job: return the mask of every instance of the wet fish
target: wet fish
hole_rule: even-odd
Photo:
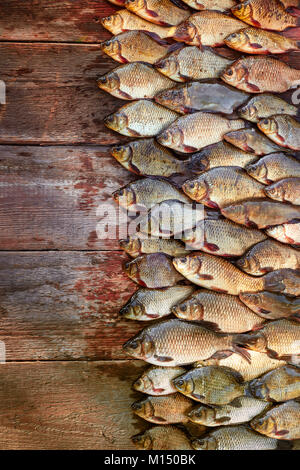
[[[134,63],[122,65],[114,69],[108,73],[98,78],[97,83],[99,88],[118,98],[125,100],[131,100],[147,98],[152,98],[161,91],[173,86],[173,82],[168,78],[163,76],[150,65],[145,63],[136,62]]]
[[[157,176],[168,177],[184,173],[185,169],[185,163],[179,159],[175,158],[169,150],[157,143],[154,139],[150,138],[151,139],[143,139],[132,142],[126,144],[113,147],[111,151],[112,155],[128,170],[139,175],[148,176]]]
[[[173,306],[190,296],[195,290],[193,286],[176,286],[163,289],[146,289],[142,288],[136,291],[124,307],[120,310],[120,314],[124,317],[128,319],[143,321],[147,321],[164,317],[171,314],[171,310]]]
[[[272,450],[277,448],[277,443],[276,439],[268,438],[257,433],[245,426],[239,425],[241,426],[225,426],[211,432],[202,438],[192,441],[193,448],[197,450]]]
[[[223,166],[237,166],[243,168],[250,163],[252,163],[258,159],[255,154],[242,151],[231,145],[223,141],[205,148],[201,151],[192,155],[187,165],[188,169],[197,174],[201,174],[213,168]]]
[[[199,111],[207,111],[226,114],[230,114],[247,99],[248,95],[243,92],[239,91],[218,83],[208,83],[193,82],[183,85],[179,85],[174,88],[166,89],[158,93],[155,97],[155,101],[160,104],[181,114],[187,114]]]
[[[266,94],[257,95],[252,98],[248,103],[239,110],[239,114],[241,118],[257,123],[261,118],[269,117],[276,114],[282,114],[297,115],[297,108],[279,97],[278,96],[266,93]]]
[[[220,115],[203,112],[198,112],[193,114],[187,115],[179,118],[157,137],[158,141],[163,145],[185,153],[190,153],[199,150],[208,145],[221,141],[224,135],[231,130],[241,129],[244,125],[244,121],[240,120],[230,120],[225,118]]]
[[[181,238],[185,243],[187,248],[193,250],[199,250],[216,255],[229,257],[234,256],[240,256],[244,254],[246,250],[255,244],[266,239],[266,235],[257,230],[245,228],[226,219],[208,219],[197,223],[196,227],[190,230],[186,230]]]
[[[300,269],[300,252],[288,246],[286,246],[273,240],[268,239],[258,243],[250,248],[249,251],[236,262],[237,266],[245,272],[255,276],[260,276],[268,272],[284,268]]]
[[[171,53],[155,64],[157,70],[171,79],[178,82],[187,82],[193,80],[199,80],[217,78],[223,73],[225,69],[233,61],[212,52],[212,51],[208,49],[201,50],[197,47],[191,46],[189,47],[184,47]]]
[[[198,360],[210,358],[214,355],[215,357],[222,356],[222,351],[233,351],[232,346],[232,335],[220,334],[204,327],[197,323],[187,322],[177,319],[170,319],[147,327],[134,337],[125,343],[123,347],[124,351],[129,355],[155,365],[171,367],[179,365],[190,364]],[[248,358],[247,351],[239,347],[236,351]]]
[[[205,173],[185,182],[182,187],[183,191],[192,199],[214,209],[218,209],[243,200],[255,198],[265,198],[265,194],[263,189],[263,185],[247,175],[245,171],[238,167],[219,167],[212,169]]]
[[[282,224],[300,219],[300,208],[297,206],[290,205],[280,202],[261,200],[256,201],[247,201],[222,208],[221,211],[223,215],[233,221],[247,226],[261,229],[270,227],[270,226]]]
[[[288,243],[296,245],[300,245],[300,222],[292,224],[284,224],[269,228],[266,231],[267,234],[272,237],[283,243]]]
[[[267,290],[275,292],[281,292],[281,293],[293,296],[300,296],[300,270],[295,270],[287,268],[283,268],[269,273],[263,276],[264,286],[264,290]]]
[[[223,40],[227,46],[231,48],[245,53],[256,54],[279,54],[288,52],[298,50],[298,46],[296,41],[276,33],[255,28],[247,28],[240,31],[233,33]]]
[[[124,269],[126,273],[133,281],[142,286],[152,289],[167,287],[173,286],[184,279],[174,268],[172,264],[172,258],[164,253],[152,253],[154,254],[142,255],[129,262],[125,263]]]
[[[140,378],[135,381],[133,385],[134,390],[151,395],[156,396],[166,395],[173,394],[177,391],[172,382],[172,380],[185,372],[185,369],[181,367],[167,367],[151,366],[142,374]]]
[[[256,162],[246,166],[246,170],[250,176],[256,179],[262,183],[268,185],[285,178],[296,177],[300,177],[300,162],[292,156],[282,153],[272,153],[274,154],[267,155],[260,159]]]
[[[193,401],[179,393],[165,396],[150,396],[141,401],[133,403],[131,407],[135,414],[148,421],[157,424],[170,424],[183,423],[188,421],[187,413],[192,410]]]
[[[226,69],[224,73],[222,74],[221,79],[230,85],[247,92],[254,93],[274,92],[281,93],[300,84],[300,70],[294,69],[283,62],[272,57],[256,56],[251,56],[239,59]]]
[[[237,3],[233,0],[222,0],[222,3],[218,0],[183,0],[186,4],[193,8],[197,10],[212,10],[225,11],[229,9]]]
[[[272,292],[263,291],[256,293],[241,293],[240,298],[247,306],[257,314],[263,318],[272,320],[273,319],[278,319],[286,317],[291,317],[295,315],[299,316],[300,312],[300,299],[291,297],[286,297],[285,295]]]
[[[127,9],[144,19],[156,24],[163,26],[168,26],[177,25],[183,21],[190,16],[190,12],[186,9],[178,8],[174,3],[169,0],[126,0],[125,4]]]
[[[300,205],[300,178],[294,177],[290,178],[287,178],[274,183],[271,185],[265,188],[266,195],[271,198],[275,200],[285,202],[289,202],[296,205]]]
[[[300,123],[288,115],[276,115],[271,117],[260,120],[257,125],[262,132],[270,139],[279,145],[283,147],[288,148],[294,150],[300,150]]]
[[[280,2],[276,0],[246,0],[246,1],[231,8],[232,13],[238,18],[246,23],[259,28],[277,31],[283,31],[289,27],[297,26],[297,18],[286,11]]]
[[[249,421],[264,411],[270,408],[269,404],[259,399],[251,397],[241,396],[234,399],[231,403],[219,406],[211,406],[209,407],[201,405],[194,408],[188,415],[190,420],[195,423],[212,427],[223,425],[228,425],[244,423]]]
[[[104,124],[109,128],[123,135],[134,137],[149,137],[157,135],[170,125],[174,121],[178,118],[178,114],[149,100],[138,100],[123,106],[116,112],[108,116],[104,120]]]
[[[172,312],[179,318],[184,320],[205,322],[212,325],[213,329],[228,333],[233,333],[250,331],[262,323],[261,319],[240,301],[237,297],[215,292],[208,290],[201,290],[196,292],[182,302],[180,302],[172,308]]]
[[[263,414],[263,416],[254,418],[250,423],[253,429],[262,434],[277,439],[282,439],[286,440],[293,439],[300,439],[300,402],[292,400],[274,407],[270,410]]]
[[[138,449],[143,450],[192,450],[191,446],[190,441],[184,431],[180,430],[175,426],[167,425],[165,426],[156,426],[146,430],[143,434],[139,434],[132,437],[132,440]]]
[[[125,1],[127,0],[109,0],[109,2],[115,5],[122,6],[126,5],[125,4]]]
[[[120,240],[120,245],[123,250],[132,257],[135,258],[141,255],[146,254],[161,252],[171,256],[178,256],[188,254],[190,250],[186,250],[183,244],[178,240],[173,239],[145,238],[141,233],[140,236],[131,236],[127,239]]]
[[[274,402],[282,402],[296,398],[300,396],[300,368],[292,365],[287,365],[267,373],[264,375],[252,381],[249,386],[252,395],[262,400]]]
[[[224,45],[224,40],[228,35],[245,27],[244,23],[225,14],[214,11],[200,11],[202,12],[195,13],[176,27],[173,32],[172,36],[176,41],[185,42],[186,44],[200,46],[210,46],[214,47]]]
[[[230,132],[224,135],[224,139],[231,144],[234,145],[240,149],[249,152],[253,152],[254,154],[259,156],[278,151],[282,150],[279,146],[270,141],[265,135],[252,128],[246,128],[236,131]]]

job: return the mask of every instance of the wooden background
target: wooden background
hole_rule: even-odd
[[[126,139],[105,128],[102,119],[124,103],[97,89],[95,78],[118,65],[100,52],[99,43],[111,35],[100,27],[99,19],[116,9],[104,0],[93,1],[85,0],[0,0],[0,80],[4,80],[7,88],[7,104],[0,107],[0,338],[6,345],[7,363],[0,366],[0,449],[132,449],[130,436],[149,426],[131,414],[129,405],[138,396],[130,390],[132,381],[138,377],[143,366],[141,362],[127,360],[121,350],[121,344],[141,328],[140,324],[119,319],[118,311],[136,288],[123,273],[121,264],[126,258],[119,248],[117,240],[99,240],[96,233],[97,207],[105,202],[112,204],[111,193],[135,178],[109,156],[109,146]],[[291,55],[293,65],[300,69],[297,52]]]

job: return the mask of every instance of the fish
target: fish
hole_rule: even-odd
[[[119,240],[120,247],[129,255],[134,258],[144,254],[147,254],[161,252],[171,256],[178,256],[182,255],[189,254],[190,251],[185,249],[184,245],[178,240],[173,239],[145,238],[142,234],[139,236],[130,236],[126,239]]]
[[[141,18],[130,11],[126,9],[122,9],[111,15],[107,17],[102,18],[101,21],[102,26],[112,33],[113,35],[117,35],[123,32],[128,31],[137,30],[147,32],[153,35],[155,38],[162,39],[172,36],[174,31],[174,27],[166,27],[152,23],[148,21]]]
[[[218,167],[210,170],[203,174],[188,180],[183,184],[182,189],[186,195],[192,199],[205,205],[211,208],[218,209],[247,199],[258,198],[265,198],[264,186],[260,183],[248,176],[244,170],[238,167]]]
[[[297,18],[286,11],[280,2],[276,0],[247,0],[232,7],[231,12],[239,19],[248,24],[259,28],[276,31],[283,31],[288,28],[298,26]]]
[[[235,426],[223,427],[210,432],[208,435],[192,441],[192,445],[195,450],[243,450],[241,451],[250,450],[273,450],[277,448],[278,444],[276,439],[269,438],[261,435],[248,428],[247,426],[239,425]]]
[[[157,103],[181,114],[188,114],[200,111],[206,111],[227,114],[232,114],[236,108],[240,106],[249,97],[245,93],[218,83],[211,83],[191,82],[161,91],[154,98]]]
[[[254,418],[250,423],[251,427],[261,434],[277,439],[292,440],[300,438],[300,402],[295,400],[291,400],[276,406],[275,406],[261,416]]]
[[[123,349],[126,354],[137,359],[142,359],[147,362],[156,365],[167,367],[190,364],[200,360],[212,357],[222,357],[224,351],[236,351],[248,360],[249,357],[246,349],[239,348],[235,342],[234,350],[232,347],[233,335],[222,334],[206,328],[197,323],[184,321],[177,319],[165,320],[147,327],[123,345]]]
[[[170,52],[170,46],[166,44],[162,44],[154,39],[148,34],[142,31],[128,31],[119,34],[106,41],[101,43],[100,47],[103,52],[108,55],[116,61],[122,63],[128,63],[140,61],[153,64],[161,59]]]
[[[288,243],[296,245],[294,246],[299,246],[300,244],[300,222],[296,223],[289,223],[269,228],[266,231],[267,235],[274,238],[283,243]]]
[[[153,289],[175,286],[179,282],[184,280],[184,277],[179,274],[174,268],[172,264],[172,258],[164,253],[151,253],[153,254],[142,255],[124,264],[124,270],[128,277],[141,286]]]
[[[123,6],[125,5],[125,1],[127,0],[109,0],[109,2],[115,5],[119,6]]]
[[[287,202],[291,203],[295,205],[300,205],[300,177],[292,177],[290,178],[286,178],[274,183],[271,185],[265,188],[265,192],[267,196],[273,199],[278,201]]]
[[[138,100],[123,106],[116,112],[107,116],[104,120],[104,124],[110,129],[123,135],[133,137],[151,137],[157,135],[170,125],[174,121],[178,118],[178,114],[149,100]]]
[[[273,183],[286,178],[295,177],[300,177],[300,163],[297,159],[290,155],[285,154],[281,152],[279,153],[275,153],[268,155],[266,155],[257,161],[246,166],[245,168],[249,175],[253,178],[264,184],[269,185]]]
[[[191,156],[187,164],[187,168],[195,174],[201,174],[213,168],[221,166],[237,166],[243,168],[247,165],[256,161],[258,157],[254,154],[249,152],[245,152],[223,141],[212,145],[205,148],[201,151],[196,153]]]
[[[250,99],[247,104],[242,107],[238,110],[240,117],[249,121],[256,123],[262,118],[269,117],[276,114],[287,114],[297,116],[297,107],[290,104],[281,98],[275,95],[267,93],[257,95]]]
[[[225,14],[214,11],[202,11],[193,14],[187,19],[177,26],[176,26],[172,32],[172,36],[176,41],[183,42],[189,45],[202,46],[208,46],[215,47],[225,45],[224,40],[228,35],[245,27],[244,23]]]
[[[181,192],[173,185],[167,181],[156,178],[145,178],[133,182],[118,190],[113,193],[113,199],[122,207],[131,212],[144,209],[148,210],[154,205],[167,200],[175,200],[190,204],[191,200],[186,195]]]
[[[190,250],[199,250],[220,256],[230,257],[243,255],[247,249],[267,238],[265,234],[258,230],[250,229],[234,223],[226,219],[206,219],[197,223],[196,228],[186,230],[181,238],[185,245]]]
[[[263,134],[259,132],[253,128],[246,128],[236,131],[230,132],[224,135],[224,139],[231,144],[246,152],[251,152],[258,156],[260,156],[274,152],[280,152],[281,148],[277,145],[272,142]]]
[[[211,10],[226,11],[236,4],[235,0],[224,0],[221,2],[218,0],[183,0],[184,2],[192,8],[198,10]]]
[[[200,50],[197,46],[187,46],[172,52],[160,60],[155,64],[155,68],[162,74],[177,82],[188,82],[192,80],[198,80],[218,78],[223,71],[232,63],[232,61],[220,55],[216,54],[209,49]]]
[[[227,218],[228,218],[234,222],[250,227],[261,229],[276,225],[280,225],[300,219],[300,207],[280,202],[261,200],[256,200],[254,201],[246,201],[221,208],[221,213]]]
[[[264,291],[256,293],[241,293],[239,297],[241,301],[257,314],[263,318],[273,320],[284,318],[292,317],[300,314],[300,299],[298,298],[288,297],[282,294],[275,293],[273,292]]]
[[[262,320],[240,301],[237,297],[204,289],[195,292],[188,298],[172,307],[172,312],[180,319],[191,321],[201,321],[203,325],[208,324],[212,324],[214,330],[229,333],[245,332],[254,329],[259,325],[262,324]]]
[[[250,248],[248,252],[237,261],[236,264],[239,268],[245,272],[254,276],[260,276],[268,272],[274,271],[283,268],[300,269],[300,252],[288,246],[282,244],[274,240],[267,239],[258,243]]]
[[[286,9],[290,7],[294,7],[298,8],[299,6],[299,0],[280,0],[280,2],[284,7]]]
[[[300,84],[300,71],[291,67],[283,62],[272,57],[258,56],[248,56],[237,60],[224,71],[220,78],[228,84],[246,92],[253,93],[266,93],[264,92],[282,93]]]
[[[249,388],[253,396],[262,400],[273,402],[282,402],[294,399],[300,397],[300,368],[292,365],[288,364],[284,366],[269,372],[258,378],[250,382]]]
[[[167,367],[151,366],[134,382],[133,387],[134,390],[154,396],[170,395],[176,393],[177,391],[172,382],[172,380],[185,372],[185,369],[179,366],[175,367]]]
[[[174,157],[174,155],[167,149],[156,142],[152,137],[148,139],[142,139],[122,145],[114,146],[111,151],[112,156],[126,169],[136,174],[143,176],[159,176],[168,178],[172,176],[184,174],[185,170],[185,162]]]
[[[292,117],[288,115],[276,115],[271,117],[260,120],[257,124],[259,129],[270,139],[279,145],[286,148],[293,150],[300,150],[300,123]]]
[[[164,131],[158,135],[157,139],[160,144],[178,151],[186,153],[192,153],[205,147],[208,145],[216,143],[222,140],[224,135],[232,130],[240,129],[244,127],[244,121],[240,120],[230,120],[225,118],[220,115],[204,112],[197,112],[197,113],[186,115],[179,118]]]
[[[271,357],[277,359],[290,361],[292,359],[294,363],[300,356],[300,325],[296,322],[286,319],[279,319],[262,325],[261,329],[254,332],[245,333],[236,335],[234,340],[239,346],[268,354]]]
[[[120,315],[128,319],[143,321],[147,321],[164,317],[170,315],[172,307],[179,302],[181,302],[192,294],[195,289],[193,286],[174,286],[162,289],[149,289],[141,288],[137,290],[125,305],[120,309]]]
[[[138,62],[125,64],[118,67],[98,78],[97,83],[99,88],[111,94],[111,95],[124,100],[132,100],[148,98],[153,98],[157,93],[173,86],[173,82],[169,78],[162,75],[149,64]]]
[[[228,47],[245,53],[254,54],[279,54],[291,51],[299,50],[297,42],[294,40],[276,33],[251,27],[252,28],[246,28],[240,31],[232,33],[232,34],[225,38],[224,42]]]
[[[269,409],[270,405],[262,400],[252,397],[241,396],[236,398],[231,402],[225,405],[213,406],[208,407],[203,405],[199,405],[191,410],[188,414],[189,418],[193,423],[213,427],[224,425],[241,424],[249,421],[256,416]]]
[[[277,292],[293,296],[300,296],[300,270],[295,270],[288,268],[283,268],[275,271],[270,272],[261,278],[264,282],[264,290],[268,290],[273,292]]]
[[[178,8],[174,3],[169,0],[126,0],[125,5],[128,10],[134,13],[144,19],[156,24],[163,26],[172,26],[177,25],[183,21],[190,16],[190,12],[186,9]]]
[[[188,421],[187,413],[192,409],[193,401],[179,393],[165,396],[149,396],[138,402],[134,402],[131,406],[134,413],[140,417],[152,423],[159,424],[169,424],[184,423]]]
[[[132,440],[136,447],[141,450],[192,450],[191,446],[190,441],[185,432],[175,426],[169,425],[163,426],[155,426],[147,430],[143,434],[139,434],[132,437]]]

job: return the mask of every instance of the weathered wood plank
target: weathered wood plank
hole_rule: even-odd
[[[103,218],[97,210],[105,204],[110,208],[110,222],[114,225],[113,216],[118,214],[118,208],[111,197],[111,193],[134,179],[134,175],[126,170],[111,156],[107,147],[82,147],[60,146],[47,147],[27,146],[0,146],[0,250],[39,250],[43,249],[80,250],[119,249],[117,230],[113,239],[102,240],[97,237],[97,226]]]
[[[118,313],[121,307],[136,289],[136,285],[122,272],[122,264],[127,258],[122,252],[0,252],[0,313],[1,317],[0,340],[5,342],[8,361],[18,360],[22,361],[31,360],[121,359],[126,357],[121,348],[122,344],[144,326],[140,323],[121,319]]]

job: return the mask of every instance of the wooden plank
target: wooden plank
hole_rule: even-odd
[[[5,342],[8,361],[47,360],[121,359],[128,357],[121,351],[122,344],[145,325],[138,322],[121,319],[118,313],[121,307],[136,289],[136,285],[122,272],[122,264],[127,258],[122,252],[59,252],[0,252],[0,309],[1,315],[0,340]]]
[[[119,232],[112,233],[112,239],[98,239],[97,228],[103,219],[99,210],[104,213],[104,205],[110,209],[110,221],[113,226],[119,221],[114,221],[114,214],[116,218],[120,210],[111,198],[111,193],[134,179],[134,175],[123,168],[109,153],[109,148],[88,146],[84,147],[58,146],[45,147],[29,146],[0,146],[0,246],[2,250],[39,250],[43,249],[80,250],[119,249]],[[120,223],[121,229],[125,227],[125,223]]]

